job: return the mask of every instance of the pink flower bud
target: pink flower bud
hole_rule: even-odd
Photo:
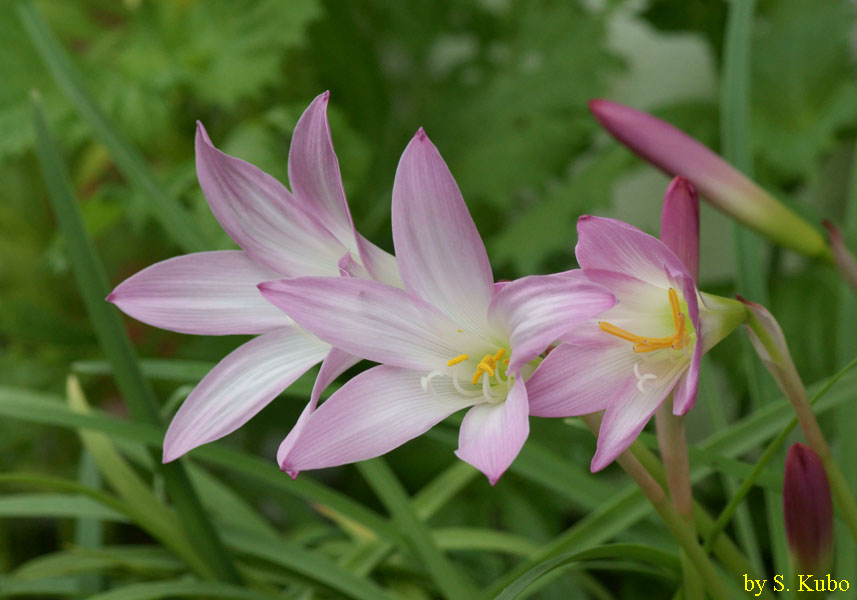
[[[685,176],[704,198],[724,213],[782,246],[810,256],[830,260],[830,251],[824,238],[818,230],[704,145],[675,127],[653,116],[621,104],[597,98],[589,103],[590,110],[606,130],[622,144],[670,176]]]
[[[662,212],[660,237],[666,246],[676,254],[688,270],[694,281],[698,282],[699,268],[699,199],[695,187],[685,177],[676,177],[669,185],[665,194]]]
[[[801,573],[820,573],[826,569],[831,558],[833,543],[833,509],[829,484],[820,458],[810,447],[796,442],[790,449],[786,458],[783,497],[785,527],[789,545],[797,571]]]

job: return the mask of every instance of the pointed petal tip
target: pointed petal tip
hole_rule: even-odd
[[[196,123],[195,144],[197,148],[202,144],[213,148],[213,145],[207,132],[203,124],[200,120],[197,120]]]
[[[113,290],[106,296],[105,300],[108,302],[116,304],[115,303],[117,294],[117,290]]]
[[[414,137],[414,139],[420,141],[424,141],[428,139],[428,137],[423,127],[420,127],[416,133]]]
[[[292,480],[296,480],[301,471],[292,468],[281,465],[281,470],[287,474]]]
[[[666,194],[674,193],[680,190],[684,191],[692,196],[698,196],[695,186],[686,177],[682,176],[675,176],[667,188]]]
[[[598,117],[600,111],[603,107],[610,102],[601,98],[591,98],[587,103],[589,110]]]

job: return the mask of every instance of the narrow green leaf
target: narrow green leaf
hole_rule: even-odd
[[[725,36],[721,104],[721,129],[724,157],[747,175],[752,177],[752,157],[750,141],[750,50],[755,0],[735,0],[730,5]],[[736,223],[734,229],[737,288],[741,294],[758,303],[768,306],[769,300],[763,263],[762,240]],[[781,503],[776,495],[766,491],[765,498],[768,527],[776,570],[785,573],[788,563]],[[749,340],[743,339],[743,346],[752,407],[757,408],[776,395],[775,388],[751,349]]]
[[[491,529],[472,527],[450,527],[434,529],[432,534],[438,547],[447,551],[465,550],[469,551],[492,552],[514,555],[526,556],[536,551],[538,546],[529,540],[521,536]]]
[[[92,596],[87,600],[151,600],[188,597],[193,598],[222,598],[230,600],[268,600],[279,596],[274,596],[232,585],[223,583],[192,582],[179,579],[170,581],[140,583],[117,587],[107,592]]]
[[[12,579],[17,582],[96,572],[121,572],[160,577],[181,574],[186,568],[185,564],[160,546],[108,546],[95,551],[78,548],[39,556],[19,566],[12,574]]]
[[[173,195],[160,184],[151,172],[142,156],[118,131],[101,111],[83,84],[80,76],[68,55],[38,12],[29,1],[23,0],[18,3],[18,12],[20,20],[57,84],[100,140],[109,150],[119,169],[130,182],[144,191],[151,203],[151,213],[175,243],[186,252],[195,252],[214,249],[213,243],[203,237],[201,228],[195,226],[190,216]]]
[[[183,533],[180,521],[172,511],[164,506],[160,502],[115,448],[109,437],[105,434],[81,430],[80,435],[86,448],[93,456],[102,474],[127,505],[128,511],[135,523],[180,556],[199,573],[207,578],[215,578],[204,559],[195,550]],[[85,414],[90,410],[75,377],[70,376],[68,380],[68,392],[69,406],[76,412]]]
[[[677,577],[680,572],[680,563],[678,557],[674,554],[649,546],[634,544],[612,544],[592,548],[579,552],[566,553],[540,563],[510,583],[500,594],[496,596],[496,600],[512,600],[518,597],[532,584],[552,571],[577,562],[601,559],[621,559],[645,562],[663,569],[673,577]]]
[[[465,599],[473,598],[474,592],[470,585],[454,567],[435,543],[427,527],[416,513],[406,491],[383,459],[378,458],[356,464],[358,469],[390,513],[393,520],[404,535],[412,551],[421,561],[437,586],[448,600]]]
[[[276,540],[250,535],[245,532],[233,531],[226,531],[225,537],[230,547],[243,554],[263,559],[279,566],[291,573],[297,574],[314,585],[320,585],[336,592],[338,597],[356,600],[390,600],[389,596],[372,581],[357,576],[318,553],[310,552],[294,543],[281,539]]]
[[[159,426],[158,403],[153,391],[137,366],[135,354],[116,311],[104,301],[107,291],[107,279],[81,218],[68,176],[43,114],[38,98],[34,95],[32,104],[37,137],[37,155],[48,189],[48,196],[73,263],[76,280],[100,344],[112,364],[117,384],[135,419]],[[181,522],[188,531],[188,537],[214,573],[224,581],[240,582],[240,576],[207,518],[180,462],[175,461],[160,468],[167,489],[181,516]],[[29,5],[23,4],[25,12]]]
[[[103,523],[99,520],[95,519],[79,518],[75,524],[74,544],[82,548],[95,549],[102,547],[104,530]],[[97,466],[91,454],[84,450],[81,454],[78,469],[78,480],[83,486],[98,488],[102,485]],[[103,581],[100,575],[96,573],[83,574],[78,578],[81,590],[89,595],[103,590]]]
[[[282,495],[302,498],[315,504],[326,506],[345,515],[369,529],[377,535],[402,547],[406,547],[403,538],[387,520],[341,493],[309,477],[301,477],[293,481],[282,473],[272,461],[266,460],[218,444],[209,444],[194,451],[194,456],[226,469],[240,477],[254,480],[265,485],[273,497]],[[96,410],[84,415],[71,412],[56,396],[30,390],[0,386],[0,415],[25,421],[59,426],[74,429],[80,428],[105,432],[113,438],[141,442],[153,448],[160,448],[163,441],[162,432],[154,427],[140,423],[121,420]]]
[[[130,521],[125,515],[88,497],[68,494],[35,493],[37,494],[22,493],[20,494],[10,494],[0,497],[0,517],[9,518],[80,518],[122,522]]]

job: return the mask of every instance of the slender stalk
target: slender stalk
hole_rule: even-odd
[[[699,544],[695,533],[669,501],[662,487],[650,474],[630,451],[625,451],[616,458],[617,462],[638,486],[660,516],[682,549],[693,563],[706,586],[710,596],[716,600],[727,600],[733,597],[705,552]],[[600,425],[600,415],[585,415],[582,419],[596,435]]]
[[[692,534],[696,535],[694,517],[692,491],[684,423],[684,417],[673,415],[671,409],[672,401],[665,401],[656,412],[656,423],[659,448],[666,472],[668,489],[672,503]],[[683,550],[680,557],[682,565],[684,597],[687,600],[704,600],[704,592],[697,571]]]
[[[718,537],[712,548],[713,553],[729,572],[737,578],[741,578],[744,574],[757,573],[758,571],[747,557],[728,535],[724,534]],[[638,440],[631,445],[630,451],[656,481],[663,487],[667,486],[667,476],[663,466],[655,455],[642,443]],[[703,506],[694,501],[694,514],[696,527],[703,536],[710,537],[710,533],[714,525],[714,520]],[[769,600],[774,597],[768,590],[764,590],[761,597]]]

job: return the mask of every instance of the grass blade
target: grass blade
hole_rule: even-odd
[[[104,301],[108,291],[106,275],[86,231],[64,166],[43,114],[38,98],[34,95],[32,104],[37,137],[37,153],[48,191],[48,196],[73,264],[75,277],[101,347],[112,364],[118,387],[135,419],[159,426],[158,405],[153,391],[137,366],[135,354],[116,311]],[[217,576],[225,581],[240,582],[239,574],[207,518],[180,462],[176,461],[160,468],[166,487],[177,508],[192,544]]]
[[[358,469],[390,513],[393,520],[404,534],[412,551],[423,563],[444,596],[450,600],[467,600],[474,597],[475,592],[464,578],[452,565],[436,544],[430,533],[428,528],[418,516],[405,490],[387,464],[380,458],[355,464]]]
[[[721,129],[724,157],[737,168],[752,178],[752,156],[750,142],[750,60],[751,37],[755,0],[736,0],[730,4],[725,40],[722,78],[721,113]],[[765,274],[763,269],[762,242],[752,233],[735,223],[734,230],[736,257],[737,288],[741,294],[758,303],[769,305]],[[775,572],[786,572],[788,564],[781,504],[779,498],[770,492],[765,492],[765,500],[769,533],[774,556]],[[776,394],[773,384],[752,351],[748,339],[743,342],[751,405],[756,409]]]
[[[92,129],[98,138],[109,150],[119,169],[130,182],[144,191],[151,203],[151,213],[179,248],[186,252],[194,252],[214,249],[214,244],[204,238],[200,228],[195,226],[190,216],[167,190],[156,181],[141,154],[124,139],[98,107],[83,85],[82,80],[67,53],[37,11],[29,1],[21,1],[18,5],[19,18],[54,79],[69,100]]]

